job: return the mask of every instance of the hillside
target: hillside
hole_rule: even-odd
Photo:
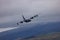
[[[60,33],[57,33],[57,32],[60,32],[60,22],[48,23],[47,24],[40,24],[40,23],[37,23],[37,24],[27,24],[27,25],[22,25],[23,27],[20,26],[19,28],[3,32],[0,33],[0,40],[21,40],[21,39],[25,40],[26,39],[26,40],[34,40],[37,39],[38,40],[39,39],[39,40],[45,40],[46,39],[47,40],[47,38],[52,40],[53,39],[52,37],[55,37],[56,36],[56,38],[58,40],[60,38],[60,36],[57,37],[56,35],[58,35],[59,34],[60,35]],[[56,34],[56,35],[51,34],[54,32],[56,32],[56,33],[53,34]],[[52,37],[50,37],[50,34]],[[36,36],[37,34],[38,36]],[[44,39],[44,38],[46,38]]]
[[[33,36],[21,39],[19,38],[15,40],[60,40],[60,32],[56,32],[58,33],[50,33],[43,35]]]

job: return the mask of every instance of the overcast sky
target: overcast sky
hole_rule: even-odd
[[[27,18],[28,18],[36,14],[40,15],[38,16],[40,17],[36,20],[44,22],[49,21],[47,22],[56,21],[60,22],[60,7],[59,3],[60,5],[60,0],[0,0],[0,24],[3,23],[14,22],[18,22],[18,20],[22,20],[21,14],[22,16],[22,14]]]

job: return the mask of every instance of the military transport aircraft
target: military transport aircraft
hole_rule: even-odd
[[[21,23],[25,22],[26,23],[31,22],[31,19],[35,19],[34,18],[39,16],[37,15],[36,15],[32,17],[31,17],[28,19],[26,19],[22,14],[23,20],[24,21],[20,21],[20,22],[16,24],[19,25],[19,23]]]

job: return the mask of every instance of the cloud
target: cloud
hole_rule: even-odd
[[[7,30],[12,30],[17,28],[19,27],[14,27],[10,28],[0,28],[0,32],[9,31]]]
[[[59,10],[60,10],[60,5],[59,4],[60,4],[60,0],[0,0],[0,5],[1,7],[0,7],[0,23],[13,22],[13,21],[18,21],[19,18],[20,20],[23,18],[21,16],[23,12],[23,14],[26,18],[28,18],[36,14],[39,14],[41,16],[39,17],[39,21],[41,20],[41,21],[49,21],[49,20],[52,21],[52,20],[55,20],[58,21],[60,17],[60,11]],[[20,19],[21,18],[21,19]]]

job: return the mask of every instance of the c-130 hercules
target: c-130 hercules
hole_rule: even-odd
[[[34,18],[39,16],[37,15],[36,15],[32,17],[28,18],[30,19],[24,19],[26,18],[22,15],[23,19],[23,21],[21,21],[18,23],[16,24],[19,25],[19,23],[23,23],[23,22],[27,23],[33,21],[31,19],[35,19]]]

